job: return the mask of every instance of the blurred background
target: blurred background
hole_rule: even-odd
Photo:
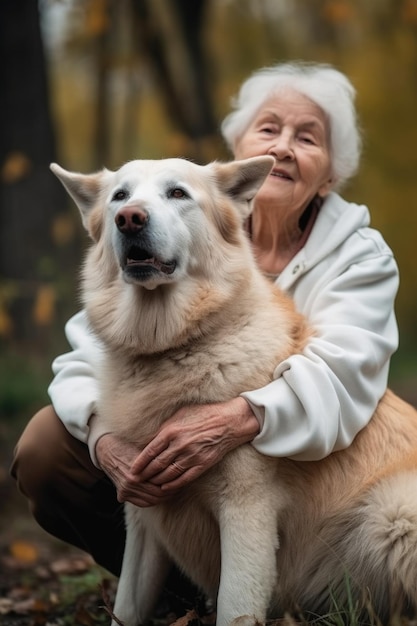
[[[380,230],[395,253],[401,272],[401,286],[396,304],[402,344],[392,364],[391,385],[413,401],[417,395],[417,239],[417,0],[193,0],[0,0],[0,486],[5,481],[13,443],[30,415],[47,401],[46,389],[51,377],[50,363],[54,356],[67,349],[63,331],[64,322],[79,308],[77,285],[80,261],[86,241],[76,210],[48,168],[50,161],[57,161],[66,168],[87,172],[106,166],[113,169],[132,158],[188,157],[201,162],[230,158],[218,134],[219,123],[229,109],[230,100],[244,78],[261,66],[292,59],[333,63],[350,77],[358,91],[357,105],[365,139],[361,171],[344,192],[346,199],[369,205],[374,226]]]

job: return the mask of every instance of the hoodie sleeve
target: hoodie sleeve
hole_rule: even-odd
[[[58,356],[53,362],[52,369],[55,376],[48,388],[48,392],[55,410],[57,414],[69,432],[76,438],[86,443],[89,435],[89,420],[95,412],[98,395],[98,388],[95,373],[102,360],[103,348],[99,341],[90,331],[85,311],[81,311],[71,318],[65,326],[66,337],[73,351]]]
[[[348,447],[356,435],[370,420],[378,402],[386,390],[390,357],[398,346],[398,333],[394,310],[394,302],[398,287],[398,269],[391,252],[386,247],[381,251],[373,241],[365,243],[374,250],[340,270],[340,263],[327,259],[326,265],[315,267],[316,275],[311,281],[301,278],[294,292],[299,309],[309,317],[315,332],[302,354],[294,355],[279,364],[274,373],[274,380],[263,388],[241,394],[251,406],[261,425],[261,431],[252,443],[257,450],[266,455],[312,461],[321,459],[334,451]]]

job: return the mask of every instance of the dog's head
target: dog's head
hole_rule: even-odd
[[[143,160],[131,161],[115,172],[104,170],[96,174],[86,175],[66,171],[56,164],[51,164],[51,169],[61,181],[79,208],[85,228],[99,249],[99,256],[104,263],[101,268],[111,272],[113,277],[120,272],[126,282],[152,290],[162,285],[178,281],[186,274],[198,273],[204,265],[219,262],[213,252],[221,242],[228,248],[235,246],[242,239],[242,224],[251,212],[255,195],[272,168],[274,161],[272,157],[265,156],[228,163],[213,163],[201,166],[183,159],[169,159],[157,161]]]

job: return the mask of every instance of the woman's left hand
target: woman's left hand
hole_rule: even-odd
[[[186,486],[217,463],[230,451],[239,446],[252,440],[259,432],[259,423],[247,402],[243,398],[239,397],[229,401],[215,404],[188,406],[182,408],[163,424],[153,440],[144,448],[135,461],[131,470],[142,482],[150,482],[155,485],[160,485],[165,495]]]

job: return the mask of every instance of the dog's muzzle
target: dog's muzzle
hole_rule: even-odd
[[[154,247],[150,240],[149,230],[150,218],[149,213],[144,209],[136,205],[127,205],[118,211],[115,217],[115,221],[119,234],[118,248],[120,253],[119,258],[121,267],[126,276],[131,280],[141,282],[145,281],[159,273],[166,275],[172,274],[175,270],[177,264],[175,260],[168,260],[164,259],[159,255],[155,254]]]

